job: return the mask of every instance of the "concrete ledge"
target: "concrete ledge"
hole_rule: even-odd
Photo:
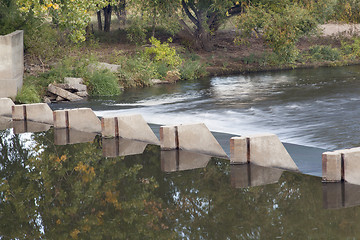
[[[96,137],[97,133],[79,131],[75,129],[63,128],[55,128],[54,131],[54,144],[57,145],[64,145],[81,143],[85,143],[94,141],[95,137]]]
[[[13,120],[18,120],[31,121],[45,123],[49,124],[53,124],[53,112],[50,108],[46,103],[38,103],[34,104],[30,104],[16,105],[12,106],[12,116]]]
[[[231,146],[231,154],[230,159],[231,163],[236,164],[252,163],[260,166],[286,169],[296,171],[298,171],[298,168],[293,160],[286,150],[282,143],[275,134],[258,134],[260,135],[255,135],[243,137],[235,137],[231,138],[230,142]]]
[[[62,110],[58,110],[53,112],[54,124],[54,128],[70,128],[85,132],[92,132],[101,133],[101,121],[90,108],[77,108],[79,109]]]
[[[135,115],[123,115],[115,117],[105,118],[101,119],[102,136],[105,138],[120,137],[125,139],[129,139],[142,141],[154,144],[159,144],[159,141],[154,133],[146,122],[141,115],[137,114]]]
[[[161,146],[162,150],[178,149],[200,153],[224,158],[228,158],[228,157],[222,148],[205,124],[201,123],[197,124],[190,124],[174,126],[162,126],[160,129]]]
[[[102,141],[103,156],[106,157],[113,157],[124,156],[142,154],[148,144],[148,143],[140,141],[126,139],[120,138],[103,138]]]
[[[189,170],[201,168],[205,168],[210,160],[212,156],[192,152],[180,150],[174,150],[170,151],[161,151],[161,170],[164,172],[172,172]]]
[[[230,165],[231,183],[232,187],[237,188],[243,188],[273,184],[278,182],[284,170],[279,169],[275,168],[269,168],[256,165],[252,164],[244,164],[240,165]]]
[[[9,98],[0,98],[0,116],[12,116],[12,106],[14,106],[15,105],[13,101]]]

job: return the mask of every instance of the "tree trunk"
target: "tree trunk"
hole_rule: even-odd
[[[211,36],[209,32],[208,32],[203,28],[201,27],[194,31],[194,30],[189,27],[188,26],[184,21],[185,20],[180,20],[180,24],[182,27],[182,29],[177,35],[193,48],[196,50],[200,50],[211,51],[215,48],[211,40]]]
[[[103,9],[104,11],[104,31],[106,32],[110,32],[111,19],[112,7],[113,6],[109,5]]]
[[[98,30],[100,31],[104,30],[102,28],[102,26],[101,11],[97,11],[97,16],[98,26]]]

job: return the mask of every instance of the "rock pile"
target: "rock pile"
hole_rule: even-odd
[[[64,83],[62,84],[49,84],[47,91],[47,95],[46,95],[44,100],[46,103],[62,101],[75,101],[82,100],[83,98],[88,96],[87,90],[87,86],[83,84],[83,79],[81,78],[64,78]]]

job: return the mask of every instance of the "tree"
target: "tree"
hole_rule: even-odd
[[[43,1],[29,0],[15,0],[18,6],[20,11],[24,13],[32,13],[36,16],[44,18],[47,17],[57,16],[58,23],[61,28],[66,29],[69,33],[70,38],[75,42],[83,41],[85,40],[86,30],[85,30],[91,20],[90,17],[91,12],[96,11],[102,9],[110,4],[114,4],[113,1],[101,0],[47,0]]]
[[[243,8],[243,3],[226,0],[219,1],[197,0],[181,0],[181,6],[184,16],[188,18],[193,25],[194,26],[189,25],[184,19],[180,19],[180,23],[182,27],[182,31],[178,34],[184,39],[189,42],[197,49],[203,49],[209,51],[213,49],[213,46],[211,42],[211,36],[227,18],[237,15],[241,13]]]

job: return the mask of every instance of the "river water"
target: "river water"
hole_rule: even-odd
[[[328,149],[347,148],[360,145],[360,130],[358,122],[360,115],[358,108],[360,101],[360,66],[350,66],[348,67],[308,69],[259,73],[225,77],[216,77],[195,82],[180,82],[175,85],[165,85],[127,91],[119,97],[114,98],[100,99],[92,98],[89,102],[79,105],[91,107],[100,116],[137,113],[142,114],[146,121],[151,123],[171,125],[175,124],[203,122],[213,131],[242,135],[265,132],[277,134],[282,141],[302,145]]]
[[[159,146],[121,139],[102,139],[94,134],[81,134],[80,143],[71,143],[75,132],[51,129],[36,133],[22,133],[24,124],[19,126],[0,131],[0,239],[356,239],[360,237],[359,223],[360,209],[360,186],[343,183],[322,183],[320,177],[251,165],[230,165],[228,160],[182,151],[161,151]],[[278,134],[281,140],[300,145],[286,144],[289,150],[296,152],[298,157],[312,158],[306,151],[312,149],[320,154],[323,148],[328,149],[357,146],[359,142],[357,121],[359,114],[356,107],[360,100],[360,68],[354,67],[327,68],[251,74],[239,76],[205,79],[195,82],[181,82],[175,85],[164,85],[129,91],[117,98],[93,98],[86,102],[51,105],[55,108],[78,107],[91,107],[100,116],[128,113],[141,113],[148,122],[159,124],[169,124],[203,122],[212,130],[242,135],[260,132],[270,132]]]

